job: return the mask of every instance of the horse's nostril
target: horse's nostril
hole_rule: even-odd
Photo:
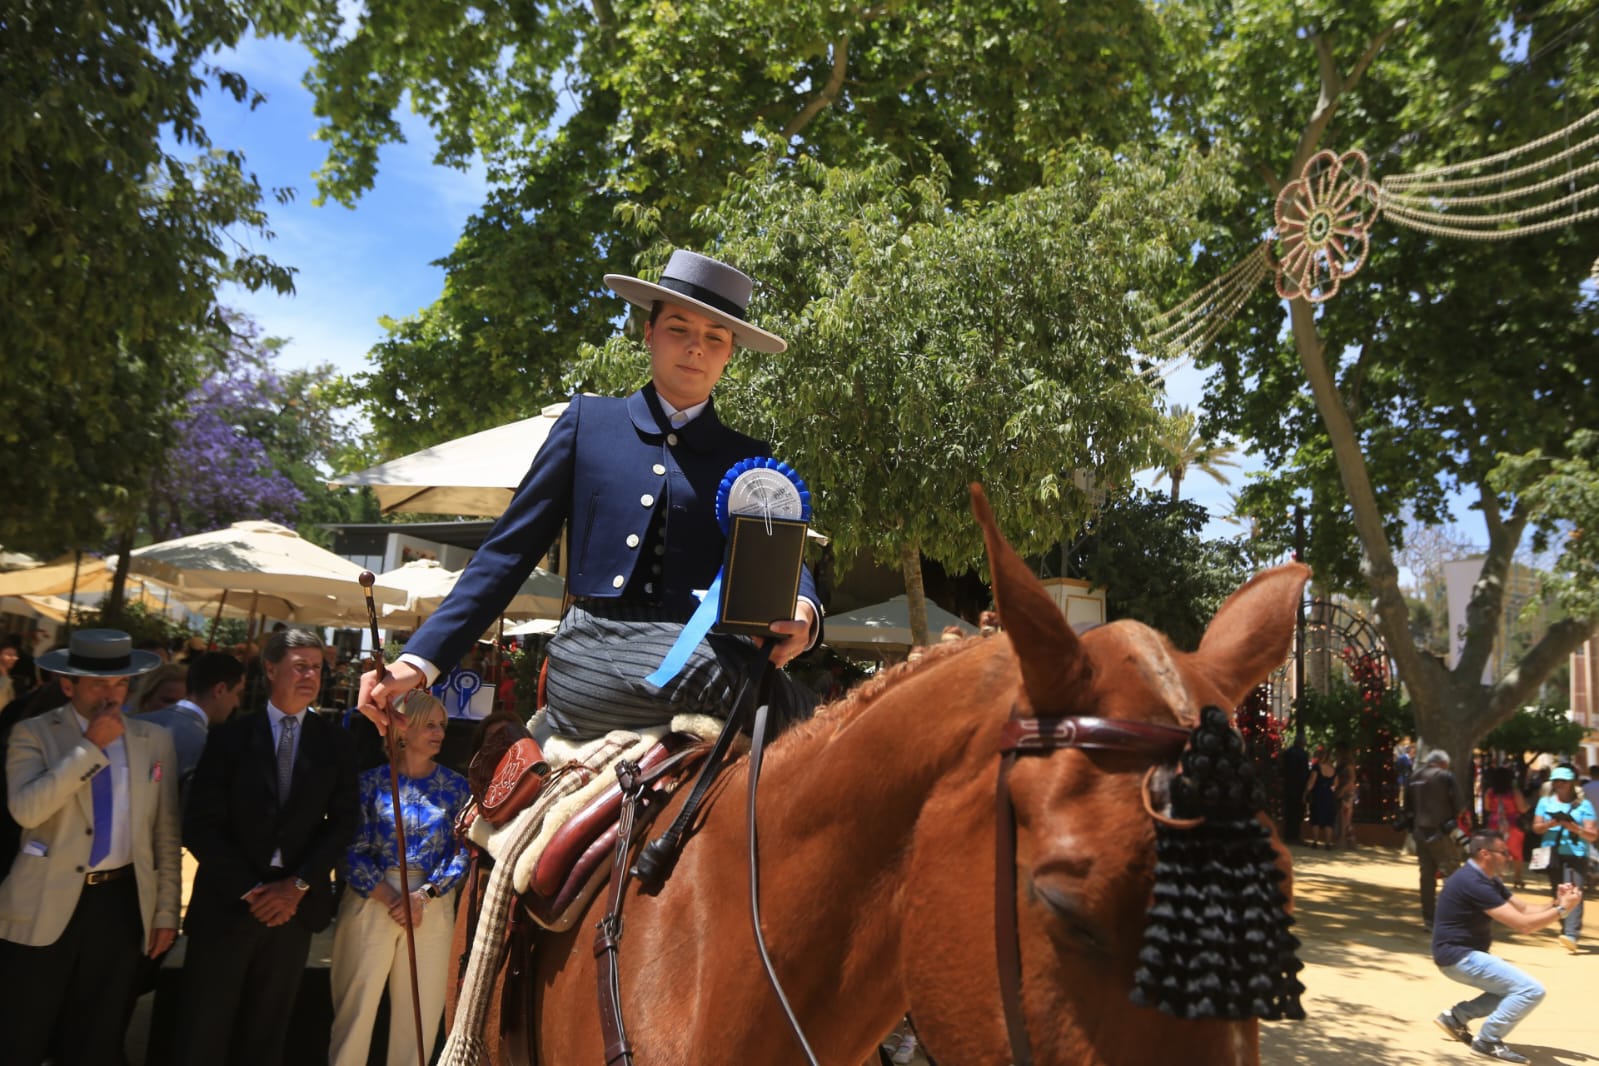
[[[1103,957],[1109,957],[1109,942],[1105,931],[1098,921],[1088,910],[1085,902],[1080,894],[1053,883],[1034,881],[1032,887],[1035,897],[1044,903],[1054,919],[1050,924],[1051,936],[1076,951]]]

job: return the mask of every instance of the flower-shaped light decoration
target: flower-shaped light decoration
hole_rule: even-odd
[[[1339,156],[1331,151],[1321,151],[1306,162],[1300,178],[1284,186],[1275,203],[1275,224],[1282,251],[1276,265],[1276,290],[1283,299],[1302,298],[1312,303],[1324,302],[1336,294],[1342,281],[1354,275],[1363,266],[1369,251],[1367,231],[1376,214],[1377,189],[1367,178],[1369,167],[1366,155],[1358,150]]]

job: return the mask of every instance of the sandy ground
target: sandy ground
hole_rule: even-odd
[[[1381,847],[1333,852],[1294,847],[1296,896],[1307,1020],[1262,1024],[1262,1062],[1268,1066],[1426,1066],[1491,1062],[1445,1036],[1430,1020],[1445,1008],[1476,993],[1444,977],[1430,960],[1430,938],[1421,925],[1415,859]],[[1543,982],[1549,993],[1544,1002],[1512,1033],[1508,1043],[1538,1066],[1571,1066],[1599,1062],[1599,900],[1586,907],[1582,955],[1571,956],[1556,943],[1554,928],[1516,936],[1496,925],[1494,952]],[[147,995],[136,1012],[128,1042],[130,1066],[143,1066],[151,998]],[[1546,885],[1529,874],[1527,897],[1547,898]],[[330,933],[313,944],[313,951],[325,953],[332,946]],[[185,855],[185,899],[193,870],[192,859]]]
[[[1431,1021],[1440,1011],[1476,993],[1444,977],[1430,959],[1430,939],[1420,921],[1416,860],[1382,848],[1334,852],[1294,848],[1298,929],[1303,945],[1306,1021],[1262,1025],[1262,1062],[1274,1066],[1333,1063],[1431,1066],[1436,1063],[1481,1063],[1493,1061],[1448,1038]],[[1599,1063],[1599,901],[1586,906],[1582,954],[1573,957],[1557,944],[1555,927],[1516,936],[1496,924],[1494,953],[1543,982],[1549,994],[1543,1002],[1506,1040],[1538,1066]],[[1529,874],[1527,898],[1548,898],[1547,884]]]

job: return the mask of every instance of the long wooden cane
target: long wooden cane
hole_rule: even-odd
[[[398,776],[398,761],[404,743],[392,720],[384,731],[390,771],[391,795],[395,821],[399,876],[404,906],[403,910],[412,999],[412,1010],[419,1063],[426,1064],[430,1058],[425,1047],[420,1009],[419,982],[408,876],[408,857]],[[358,580],[363,588],[380,682],[386,674],[386,667],[372,588],[376,579],[372,571],[362,571]]]

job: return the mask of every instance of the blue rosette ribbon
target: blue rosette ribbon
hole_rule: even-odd
[[[773,518],[809,521],[811,514],[810,493],[803,479],[787,464],[770,457],[752,457],[734,464],[719,482],[715,503],[717,520],[725,535],[730,532],[732,515],[763,515],[769,520]],[[694,649],[709,633],[719,618],[723,573],[720,568],[697,608],[660,664],[644,681],[663,688],[682,671]]]

